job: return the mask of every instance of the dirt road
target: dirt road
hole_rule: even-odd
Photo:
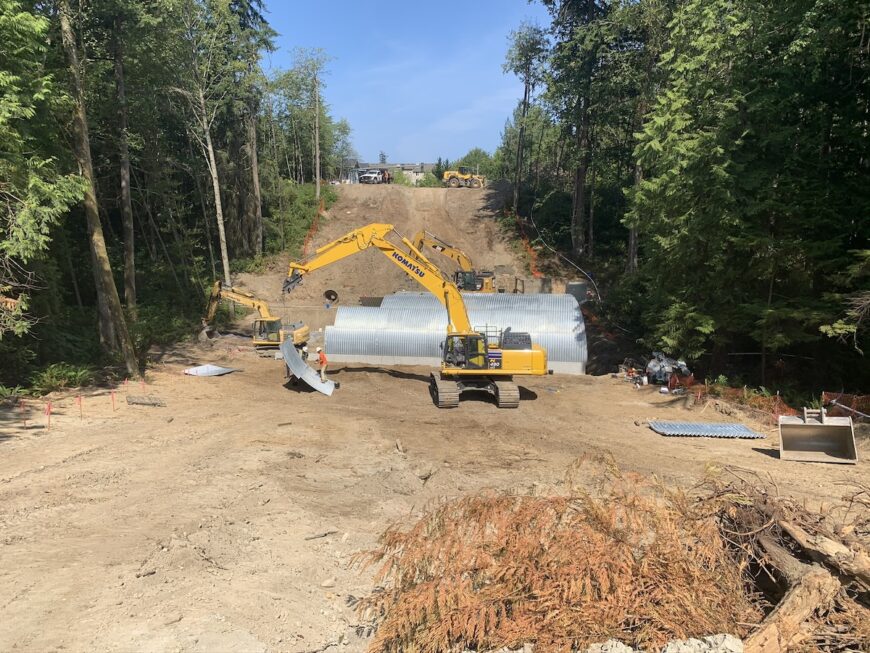
[[[840,497],[847,482],[868,478],[868,462],[853,466],[811,465],[778,461],[774,433],[763,441],[662,438],[635,421],[699,417],[701,409],[686,410],[683,398],[675,400],[607,377],[551,377],[523,380],[523,401],[519,410],[505,411],[484,400],[464,401],[457,410],[438,411],[427,393],[428,369],[339,367],[330,374],[342,387],[330,398],[284,385],[280,362],[256,356],[244,340],[229,337],[210,345],[191,345],[155,354],[144,391],[137,383],[116,390],[114,411],[109,389],[84,395],[81,418],[74,394],[54,396],[50,431],[40,402],[0,412],[0,651],[313,651],[335,642],[338,650],[363,651],[367,643],[355,633],[356,616],[344,603],[372,586],[371,571],[353,568],[353,553],[371,546],[381,531],[393,522],[410,519],[431,501],[485,488],[538,492],[561,488],[570,463],[585,454],[610,454],[624,469],[657,475],[669,483],[685,486],[695,483],[708,469],[730,465],[775,481],[780,491],[816,502]],[[181,372],[188,364],[210,362],[241,369],[218,379],[186,377]],[[166,401],[166,408],[127,406],[126,395],[152,394]],[[259,281],[280,288],[281,271]],[[701,418],[725,419],[710,406]],[[866,462],[870,446],[862,439],[860,454]]]

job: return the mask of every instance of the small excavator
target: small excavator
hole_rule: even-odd
[[[232,287],[228,288],[223,286],[222,282],[218,280],[214,283],[207,310],[206,316],[203,320],[204,330],[208,330],[209,324],[213,321],[219,304],[221,300],[227,300],[245,306],[256,309],[260,317],[252,322],[253,335],[252,340],[255,348],[277,348],[288,338],[293,342],[294,346],[300,347],[308,341],[310,334],[309,327],[300,322],[294,323],[286,327],[282,323],[281,318],[271,314],[268,304],[251,294]]]
[[[431,233],[424,230],[417,233],[411,242],[417,250],[422,251],[426,248],[430,248],[442,254],[457,263],[461,268],[454,273],[454,282],[461,291],[476,292],[492,293],[497,291],[494,282],[494,273],[490,271],[476,271],[469,256],[459,248],[447,243]]]
[[[513,375],[548,375],[546,350],[532,343],[529,333],[513,332],[508,328],[501,331],[472,328],[464,301],[457,285],[447,277],[416,248],[412,242],[396,233],[393,225],[374,223],[355,230],[315,251],[309,259],[301,262],[290,262],[282,292],[290,292],[302,282],[305,275],[373,247],[437,298],[447,310],[448,321],[446,338],[442,346],[442,361],[440,370],[430,375],[430,390],[438,408],[457,408],[462,392],[480,389],[493,395],[499,408],[517,408],[520,400],[519,388],[513,381]],[[399,238],[408,252],[386,238],[391,235]]]

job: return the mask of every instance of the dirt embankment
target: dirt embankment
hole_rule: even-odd
[[[319,228],[312,241],[312,250],[337,238],[352,230],[373,222],[393,224],[400,234],[410,239],[418,232],[425,229],[466,252],[478,267],[499,273],[523,276],[522,266],[515,258],[494,217],[505,201],[499,189],[410,188],[391,185],[353,185],[339,187],[339,198],[319,224]],[[324,292],[329,289],[337,291],[341,305],[356,305],[361,296],[380,296],[401,290],[421,290],[403,272],[385,260],[379,252],[370,250],[344,260],[307,277],[302,285],[289,296],[281,294],[281,285],[286,274],[287,258],[279,258],[275,268],[264,275],[243,274],[238,277],[238,284],[270,302],[278,314],[291,321],[306,320],[315,330],[333,322],[334,311],[325,308]],[[450,260],[435,254],[432,260],[449,275],[458,267]]]

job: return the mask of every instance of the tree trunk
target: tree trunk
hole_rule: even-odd
[[[515,173],[513,193],[513,211],[514,215],[518,215],[518,205],[519,201],[520,185],[522,177],[522,161],[523,145],[525,130],[525,124],[528,106],[530,91],[530,86],[527,75],[524,87],[524,91],[518,135],[517,147],[515,165]]]
[[[571,233],[573,254],[575,258],[581,256],[585,248],[585,223],[586,201],[585,203],[587,167],[585,163],[582,163],[575,168],[573,190],[571,222]]]
[[[124,248],[124,293],[126,304],[132,318],[136,319],[135,249],[134,238],[134,226],[130,182],[130,162],[128,138],[128,114],[123,63],[123,49],[121,37],[123,27],[121,16],[115,15],[113,36],[114,44],[114,69],[118,106],[119,130],[119,153],[122,219]]]
[[[315,180],[315,197],[319,204],[321,192],[320,185],[321,180],[320,175],[321,166],[320,157],[319,109],[320,108],[319,89],[319,83],[316,73],[314,79],[315,108],[314,133],[315,161],[315,168],[314,172]]]
[[[227,287],[232,287],[230,272],[227,244],[224,225],[223,207],[222,206],[219,175],[207,116],[208,116],[203,90],[199,89],[199,97],[202,125],[205,141],[208,166],[212,182],[219,241],[224,281]]]
[[[588,107],[589,99],[589,83],[587,83],[585,94],[580,100],[582,105],[577,136],[577,144],[580,155],[580,163],[575,167],[573,190],[571,224],[571,231],[573,254],[577,258],[584,253],[586,244],[585,239],[587,174],[590,164],[590,144],[589,139],[590,123]]]
[[[248,121],[248,136],[252,169],[252,177],[255,208],[255,217],[256,221],[255,228],[254,246],[256,255],[262,255],[264,250],[264,231],[258,161],[256,119],[256,113],[252,111]]]
[[[73,150],[86,184],[84,205],[97,290],[98,302],[102,301],[100,319],[106,334],[111,330],[114,341],[106,343],[110,352],[118,352],[122,354],[128,374],[132,377],[139,377],[138,362],[128,330],[113,277],[99,215],[99,209],[96,195],[85,105],[83,82],[81,78],[75,37],[72,26],[69,0],[59,0],[59,11],[62,41],[71,76],[74,106],[73,123]]]
[[[589,207],[588,230],[587,252],[589,257],[594,256],[594,210],[595,168],[593,167],[590,175],[589,190]]]
[[[206,237],[208,248],[210,267],[212,273],[210,278],[212,281],[217,279],[217,275],[213,247],[213,242],[210,228],[205,195],[200,178],[198,174],[193,175],[195,181],[200,201],[204,223]]]
[[[626,273],[631,274],[635,273],[638,268],[638,228],[636,224],[632,224],[629,229],[628,248],[626,266]],[[640,164],[636,162],[634,176],[634,187],[637,192],[643,179],[643,171]]]

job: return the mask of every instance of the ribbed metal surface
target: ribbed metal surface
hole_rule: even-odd
[[[716,423],[669,422],[657,421],[652,421],[648,424],[652,430],[663,435],[670,436],[699,437],[731,438],[761,439],[765,437],[741,424]]]
[[[380,307],[351,306],[338,308],[334,325],[326,327],[326,346],[331,360],[338,362],[356,362],[386,364],[438,364],[447,323],[447,313],[436,298],[428,294],[400,293],[385,297]],[[584,374],[587,357],[585,326],[576,298],[569,295],[464,294],[471,324],[476,328],[507,329],[530,333],[533,341],[546,349],[551,369],[562,373]]]

